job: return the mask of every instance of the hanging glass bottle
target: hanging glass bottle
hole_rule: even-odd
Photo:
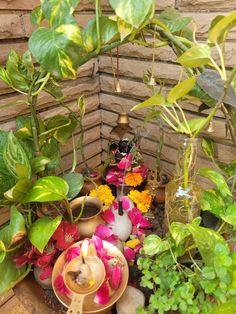
[[[200,212],[199,198],[200,194],[200,188],[196,181],[196,170],[197,148],[197,139],[187,138],[181,138],[181,142],[178,159],[176,166],[176,174],[173,180],[168,183],[166,187],[165,217],[164,228],[166,233],[172,222],[177,222],[188,223],[192,221],[195,217],[199,216]]]

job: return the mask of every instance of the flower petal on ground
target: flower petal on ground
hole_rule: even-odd
[[[94,299],[94,302],[101,305],[104,305],[108,303],[110,298],[109,293],[109,286],[107,281],[106,280],[103,284],[98,290]]]

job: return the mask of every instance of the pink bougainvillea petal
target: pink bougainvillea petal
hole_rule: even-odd
[[[95,235],[102,239],[103,240],[104,240],[112,236],[113,234],[112,230],[108,227],[104,225],[101,224],[97,226],[95,231]]]
[[[140,211],[136,208],[134,208],[130,211],[129,211],[128,215],[133,225],[136,226],[144,228],[149,228],[151,225],[149,221],[145,218],[143,216]]]
[[[148,169],[147,167],[144,163],[140,165],[132,168],[132,172],[136,173],[140,173],[143,178],[147,178],[146,177],[148,173]]]
[[[109,293],[109,286],[107,281],[106,280],[103,284],[98,290],[94,299],[94,302],[101,305],[104,305],[108,303],[110,298]]]
[[[64,295],[69,296],[71,293],[69,289],[65,286],[64,280],[62,275],[61,274],[57,276],[54,282],[54,284],[55,286],[58,291],[59,292]]]
[[[93,235],[92,238],[92,240],[95,246],[97,253],[100,252],[103,247],[102,239],[99,237],[95,235]]]
[[[118,202],[116,201],[114,201],[113,204],[112,204],[114,209],[118,209]]]
[[[71,247],[73,248],[69,248],[66,253],[66,258],[67,262],[69,262],[78,256],[80,256],[81,251],[80,248],[81,247]]]
[[[142,247],[141,243],[140,245],[139,243],[134,249],[135,254],[136,253],[140,253],[139,252]]]
[[[135,258],[135,254],[134,250],[130,249],[132,248],[124,247],[124,255],[128,262],[134,262]]]
[[[112,234],[111,236],[106,239],[106,241],[111,242],[109,243],[115,244],[119,238],[118,237],[117,235]]]
[[[111,209],[109,209],[104,211],[103,211],[101,215],[102,219],[107,223],[112,224],[114,224],[115,220],[115,218],[114,214]]]
[[[50,276],[51,278],[53,268],[52,266],[48,266],[44,268],[43,268],[41,273],[39,277],[40,280],[45,280],[49,278]]]
[[[119,288],[122,278],[122,269],[119,265],[115,265],[117,266],[112,267],[110,276],[109,281],[110,285],[113,290],[117,290]]]

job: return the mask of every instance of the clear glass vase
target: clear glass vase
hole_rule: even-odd
[[[199,216],[200,212],[199,198],[200,194],[200,188],[196,181],[196,170],[197,148],[198,139],[185,138],[181,138],[181,143],[179,151],[178,159],[176,165],[176,173],[174,179],[167,184],[166,189],[165,211],[164,230],[166,233],[168,229],[172,222],[177,222],[188,223],[192,221],[195,217]]]

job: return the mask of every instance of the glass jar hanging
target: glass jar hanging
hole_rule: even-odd
[[[172,222],[177,222],[188,223],[192,221],[195,217],[199,216],[200,212],[199,198],[200,194],[200,188],[196,180],[196,170],[197,150],[197,146],[198,140],[191,138],[183,138],[182,136],[176,167],[176,174],[173,180],[168,183],[166,187],[166,194],[164,227],[164,231],[167,232],[169,227]]]

